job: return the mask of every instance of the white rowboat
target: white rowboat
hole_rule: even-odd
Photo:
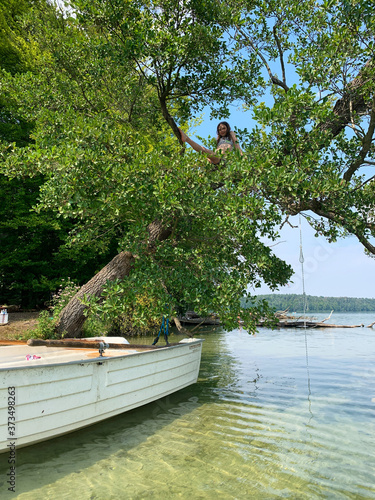
[[[8,450],[25,446],[71,432],[156,400],[197,382],[201,356],[202,339],[185,339],[177,344],[157,347],[124,345],[109,346],[101,356],[98,349],[88,345],[86,348],[18,345],[0,347],[0,453]]]

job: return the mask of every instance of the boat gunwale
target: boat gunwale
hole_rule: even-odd
[[[130,356],[138,356],[153,352],[164,352],[176,348],[180,348],[184,346],[191,346],[199,344],[202,344],[204,339],[194,339],[194,341],[189,342],[177,343],[173,345],[158,346],[158,349],[150,349],[150,345],[144,345],[144,350],[140,352],[128,352],[125,354],[121,354],[112,356],[98,355],[96,358],[80,359],[63,362],[59,362],[35,364],[26,364],[19,366],[15,366],[1,367],[0,363],[0,372],[30,369],[46,368],[53,367],[73,365],[78,365],[94,363],[99,364],[104,364],[101,362],[116,359],[126,358]],[[77,351],[94,351],[93,347],[57,347],[57,349],[65,349]],[[126,350],[131,350],[132,344],[127,344]],[[2,346],[5,347],[19,347],[19,343],[15,346]],[[118,349],[113,349],[112,353],[118,351]],[[33,347],[25,344],[26,347]],[[111,350],[110,346],[107,350]]]

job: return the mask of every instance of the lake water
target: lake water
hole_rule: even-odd
[[[198,383],[161,400],[73,434],[17,451],[16,494],[7,493],[7,455],[0,456],[0,497],[26,500],[49,499],[107,500],[112,499],[216,499],[315,499],[375,499],[375,329],[358,327],[353,329],[285,330],[275,331],[263,329],[254,337],[241,330],[226,333],[221,330],[204,329],[199,336],[205,339]],[[369,324],[375,321],[375,313],[334,314],[331,322],[338,324]]]

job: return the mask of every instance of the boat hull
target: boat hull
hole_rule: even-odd
[[[46,352],[50,355],[48,348],[38,348],[39,358],[29,360],[29,364],[18,366],[0,368],[0,453],[9,450],[10,443],[17,448],[35,443],[68,433],[146,404],[197,382],[200,363],[202,340],[197,340],[168,347],[143,352],[117,351],[108,350],[103,357],[98,357],[97,351],[87,353],[81,359],[49,363]],[[9,354],[20,347],[3,347],[0,352],[4,358],[4,349],[8,349]],[[70,349],[76,354],[79,349]]]

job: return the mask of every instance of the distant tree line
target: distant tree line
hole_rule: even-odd
[[[306,297],[307,310],[311,312],[324,312],[333,310],[336,312],[354,312],[375,311],[375,299],[365,298],[339,297],[312,296],[308,295]],[[304,312],[304,298],[302,294],[267,294],[258,296],[258,300],[266,300],[271,308],[278,311],[282,311],[287,309],[291,312]],[[241,306],[246,308],[246,302],[243,298]]]

